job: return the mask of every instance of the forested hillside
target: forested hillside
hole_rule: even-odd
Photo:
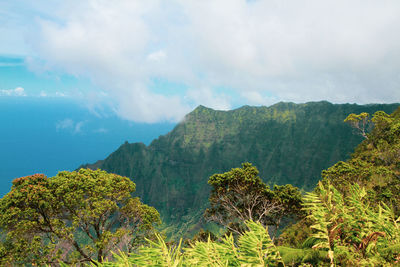
[[[126,143],[104,160],[84,166],[94,169],[98,168],[132,178],[136,184],[137,193],[145,203],[154,206],[161,214],[166,222],[181,220],[183,216],[199,212],[207,203],[210,189],[206,182],[210,175],[227,171],[243,162],[250,162],[257,166],[264,181],[270,184],[292,184],[306,190],[312,189],[321,177],[321,171],[338,161],[348,159],[355,146],[363,139],[348,125],[342,121],[351,113],[367,112],[372,114],[380,109],[391,114],[398,105],[381,105],[332,104],[327,102],[311,102],[304,104],[281,103],[268,107],[254,107],[246,106],[230,111],[219,111],[200,106],[186,116],[170,133],[155,140],[148,147],[141,143]]]
[[[192,266],[241,266],[245,265],[272,266],[397,266],[400,258],[399,192],[400,162],[400,107],[390,115],[383,112],[351,114],[344,120],[365,138],[356,148],[348,160],[338,162],[322,172],[322,178],[315,189],[302,195],[299,189],[289,184],[270,188],[262,180],[256,167],[249,163],[243,163],[241,168],[234,168],[227,172],[214,174],[207,180],[212,189],[209,198],[209,207],[204,214],[205,218],[219,224],[218,232],[212,232],[202,229],[192,238],[187,239],[184,235],[197,219],[190,211],[176,215],[182,222],[168,222],[171,228],[159,233],[160,215],[156,209],[141,202],[139,198],[133,196],[136,186],[129,178],[99,170],[81,169],[77,172],[60,172],[57,176],[48,178],[41,174],[32,175],[15,179],[10,192],[0,200],[0,226],[2,230],[2,239],[0,243],[0,265],[57,265],[61,262],[72,265],[84,263],[99,266],[153,266],[157,265]],[[293,222],[277,237],[277,231],[284,220]],[[180,239],[165,240],[165,234],[176,233]],[[197,215],[202,212],[201,207],[197,207]]]

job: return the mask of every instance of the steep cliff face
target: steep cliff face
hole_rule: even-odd
[[[186,215],[197,211],[207,203],[209,188],[207,184],[209,176],[215,173],[227,171],[247,161],[253,163],[260,171],[260,176],[268,183],[284,184],[289,183],[307,190],[313,188],[320,177],[320,172],[338,161],[348,159],[353,148],[363,139],[352,131],[343,121],[349,113],[374,112],[380,110],[390,113],[394,111],[398,105],[354,105],[348,104],[336,105],[326,102],[312,102],[304,104],[279,103],[270,107],[254,107],[246,106],[230,111],[218,111],[200,106],[190,113],[169,133],[153,141],[149,146],[139,143],[126,143],[104,160],[85,167],[105,169],[107,171],[130,177],[137,184],[137,193],[144,202],[156,207],[167,221],[173,221]]]

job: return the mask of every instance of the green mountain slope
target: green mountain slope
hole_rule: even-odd
[[[320,178],[320,172],[337,162],[348,158],[356,145],[363,139],[354,133],[351,128],[343,122],[348,114],[365,112],[372,113],[381,110],[391,114],[399,104],[379,105],[332,104],[327,102],[312,102],[304,104],[281,103],[268,107],[254,107],[246,106],[230,111],[218,111],[200,106],[190,113],[168,134],[160,137],[147,146],[141,143],[126,143],[104,160],[86,166],[94,169],[98,168],[132,178],[137,185],[137,193],[144,202],[157,208],[167,222],[181,220],[183,216],[199,211],[207,202],[209,194],[208,177],[213,174],[225,172],[247,161],[253,163],[260,171],[260,176],[268,183],[284,184],[289,183],[307,190],[312,189]]]

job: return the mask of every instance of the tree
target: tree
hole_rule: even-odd
[[[399,181],[400,177],[400,107],[393,114],[389,115],[382,111],[378,111],[372,116],[371,121],[374,127],[365,140],[357,147],[349,160],[345,162],[341,161],[321,173],[325,184],[328,180],[338,190],[345,195],[349,192],[349,188],[351,184],[356,183],[366,188],[369,192],[368,196],[373,204],[382,201],[391,206],[395,209],[396,214],[400,215],[400,185]],[[356,116],[360,116],[364,113],[359,114],[361,115],[350,114]],[[363,118],[369,116],[363,115]]]
[[[241,168],[235,168],[228,172],[211,176],[208,182],[212,187],[211,195],[209,199],[211,207],[206,210],[205,217],[209,220],[218,222],[229,230],[239,234],[243,232],[243,221],[251,220],[260,222],[263,226],[272,225],[279,227],[282,218],[287,215],[300,212],[301,208],[301,195],[298,189],[290,185],[280,186],[275,186],[272,191],[261,179],[258,175],[258,170],[250,163],[243,163]]]
[[[353,113],[349,115],[348,116],[344,121],[345,122],[350,124],[353,128],[357,130],[359,134],[365,138],[368,138],[367,134],[368,132],[369,127],[371,123],[370,119],[369,118],[369,114],[365,112],[359,114],[358,115]]]
[[[39,265],[56,263],[60,260],[68,264],[83,262],[100,262],[104,259],[110,257],[110,250],[120,250],[129,252],[145,237],[154,236],[154,225],[160,223],[160,216],[155,209],[141,203],[139,199],[131,196],[135,189],[135,184],[128,178],[98,170],[81,169],[77,172],[60,172],[57,176],[49,178],[40,174],[15,179],[10,192],[0,200],[0,228],[6,232],[6,239],[0,251],[3,263],[23,264],[27,263]]]
[[[276,233],[280,226],[283,218],[288,218],[293,219],[294,216],[299,218],[305,216],[305,215],[302,209],[302,197],[301,193],[298,188],[290,184],[284,185],[274,185],[273,190],[275,202],[276,200],[282,208],[276,212],[273,216],[272,222],[274,227],[273,237],[275,237]]]

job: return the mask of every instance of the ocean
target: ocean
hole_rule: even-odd
[[[106,157],[126,141],[131,142],[141,142],[148,144],[154,139],[169,132],[174,127],[176,123],[167,122],[151,124],[133,122],[121,119],[110,111],[93,112],[88,109],[85,103],[70,98],[60,97],[8,97],[2,96],[0,100],[0,197],[9,192],[13,179],[37,173],[43,173],[49,177],[54,175],[63,170],[73,171],[83,163],[92,163]]]

